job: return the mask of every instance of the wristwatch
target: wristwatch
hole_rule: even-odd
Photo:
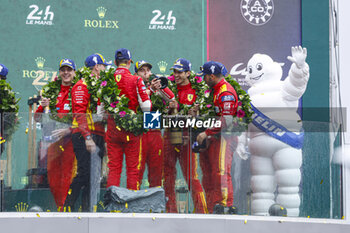
[[[87,140],[91,140],[92,139],[90,134],[89,136],[88,134],[88,137],[87,135],[85,139]]]

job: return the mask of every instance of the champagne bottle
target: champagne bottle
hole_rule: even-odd
[[[174,145],[182,145],[183,143],[183,130],[181,128],[175,127],[177,128],[170,128],[170,143]],[[178,113],[177,108],[175,108],[172,114],[172,115],[176,116]],[[176,117],[172,119],[178,120],[178,118]]]

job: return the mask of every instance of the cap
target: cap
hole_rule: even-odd
[[[74,70],[76,70],[76,67],[74,61],[70,59],[64,58],[66,59],[62,59],[59,64],[59,69],[64,66],[67,66],[73,69]]]
[[[96,54],[93,54],[87,57],[85,61],[85,66],[88,67],[92,67],[98,64],[102,64],[108,66],[106,65],[110,65],[111,64],[107,63],[102,55],[98,53],[94,53]]]
[[[209,61],[205,63],[204,64],[201,68],[200,66],[200,72],[196,74],[199,76],[202,76],[208,74],[212,74],[216,75],[218,74],[222,74],[225,76],[227,73],[228,72],[224,65],[221,63],[213,61]]]
[[[5,65],[1,64],[0,65],[0,75],[6,77],[8,73],[8,69]]]
[[[121,49],[116,50],[115,55],[115,60],[122,60],[126,59],[127,60],[131,60],[132,64],[134,62],[130,59],[132,58],[131,54],[129,50],[125,48],[121,48]]]
[[[190,71],[191,69],[191,63],[186,59],[182,58],[178,58],[175,62],[173,66],[169,69],[172,70],[177,70],[181,72]]]
[[[141,67],[146,65],[147,67],[148,65],[151,70],[152,66],[149,62],[142,60],[141,61],[137,61],[135,64],[135,72],[136,74]]]

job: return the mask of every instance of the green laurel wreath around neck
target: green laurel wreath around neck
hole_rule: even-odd
[[[60,76],[56,77],[55,80],[52,81],[43,86],[42,91],[42,97],[51,99],[50,100],[49,107],[50,111],[49,116],[52,120],[64,123],[71,123],[73,118],[72,115],[71,94],[71,90],[75,83],[79,81],[79,79],[76,74],[72,81],[72,84],[69,91],[68,97],[70,109],[70,112],[65,114],[61,113],[58,113],[56,106],[56,101],[60,92],[61,89],[62,79]]]
[[[14,132],[15,132],[19,125],[19,119],[18,115],[19,107],[18,103],[20,99],[15,97],[15,93],[9,83],[8,83],[4,80],[0,80],[0,112],[4,120],[4,135],[0,135],[3,139],[8,140],[10,140]]]
[[[99,79],[92,83],[92,89],[95,94],[94,95],[93,100],[97,102],[98,98],[104,104],[104,108],[109,115],[113,116],[117,129],[123,128],[125,131],[130,132],[137,136],[148,131],[143,128],[143,113],[140,111],[135,112],[128,108],[129,99],[124,95],[120,95],[121,90],[119,89],[114,77],[115,69],[111,68],[107,71],[101,71]]]

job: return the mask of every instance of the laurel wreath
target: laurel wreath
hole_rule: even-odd
[[[71,97],[71,90],[75,83],[79,81],[79,76],[78,78],[77,75],[73,78],[71,87],[69,91],[68,97],[70,109],[70,113],[61,114],[63,113],[58,113],[56,106],[56,101],[53,101],[57,99],[60,92],[62,82],[62,78],[59,76],[55,78],[56,79],[52,81],[43,86],[42,91],[42,97],[50,99],[49,108],[50,109],[49,116],[52,120],[64,123],[71,123],[73,118],[72,114]]]
[[[10,140],[14,132],[15,132],[19,125],[19,120],[18,113],[19,107],[18,103],[20,99],[15,97],[15,93],[9,83],[8,83],[4,80],[0,80],[0,112],[4,120],[4,135],[2,135],[5,139]]]
[[[137,136],[147,131],[143,127],[143,114],[140,110],[136,113],[132,110],[128,108],[128,104],[129,100],[125,95],[120,95],[121,90],[119,89],[114,77],[115,69],[111,68],[107,71],[100,71],[100,78],[91,83],[91,90],[93,93],[93,99],[96,103],[98,99],[104,103],[104,107],[107,112],[112,115],[116,124],[116,128],[122,128],[126,131],[130,132]]]

